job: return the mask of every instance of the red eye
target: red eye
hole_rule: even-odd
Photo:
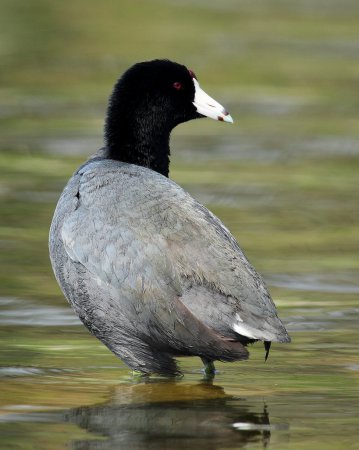
[[[183,86],[181,82],[175,82],[174,81],[173,86],[176,90],[180,90],[183,89]]]

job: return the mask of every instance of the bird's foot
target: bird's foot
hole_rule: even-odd
[[[137,379],[149,376],[149,374],[138,370],[132,370],[132,376]]]
[[[216,371],[213,361],[205,360],[207,359],[202,358],[202,361],[204,365],[204,376],[205,380],[211,380],[215,377]]]

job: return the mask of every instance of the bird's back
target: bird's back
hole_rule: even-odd
[[[142,167],[101,158],[94,158],[81,167],[71,178],[58,203],[50,232],[50,253],[56,277],[66,296],[86,326],[112,350],[131,365],[134,347],[142,355],[151,350],[172,354],[198,354],[213,359],[244,359],[248,354],[240,343],[257,340],[286,342],[289,338],[276,313],[275,307],[261,279],[244,255],[234,238],[218,219],[175,183],[154,171]]]

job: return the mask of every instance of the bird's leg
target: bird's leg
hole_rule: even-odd
[[[149,376],[149,374],[138,370],[132,370],[132,376],[135,378],[140,378],[144,377]]]
[[[215,367],[213,361],[207,359],[203,357],[201,359],[204,365],[204,371],[207,376],[214,376],[215,374]]]

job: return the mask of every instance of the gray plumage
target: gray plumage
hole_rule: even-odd
[[[207,363],[216,360],[229,361],[246,359],[249,355],[244,345],[257,340],[269,342],[289,342],[290,338],[276,313],[275,306],[269,295],[261,278],[246,258],[234,238],[218,218],[167,177],[149,168],[110,159],[107,148],[78,169],[68,183],[57,205],[50,231],[50,257],[57,280],[68,300],[87,328],[130,367],[141,372],[175,375],[179,372],[174,356],[198,355]]]
[[[235,328],[236,324],[246,330],[251,339],[286,343],[289,339],[285,329],[277,316],[275,307],[261,279],[244,255],[235,240],[219,219],[171,180],[155,172],[142,167],[104,159],[93,159],[80,168],[69,181],[57,205],[50,233],[50,254],[56,277],[66,296],[85,325],[118,356],[132,368],[147,373],[157,372],[171,374],[177,373],[178,369],[171,355],[198,355],[207,359],[234,360],[247,358],[247,351],[240,343]]]

